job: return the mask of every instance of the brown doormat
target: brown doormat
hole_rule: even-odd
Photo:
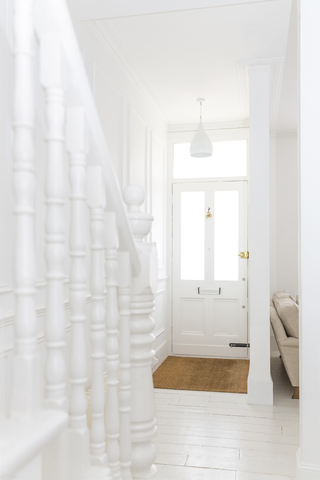
[[[154,388],[202,391],[222,392],[237,393],[247,393],[247,381],[249,370],[249,360],[229,359],[198,358],[192,357],[181,357],[169,356],[153,374]]]

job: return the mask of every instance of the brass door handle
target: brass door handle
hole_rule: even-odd
[[[245,251],[246,252],[240,252],[240,254],[238,256],[243,259],[248,259],[249,257],[249,252]]]

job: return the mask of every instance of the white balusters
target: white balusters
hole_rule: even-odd
[[[13,26],[14,44],[13,53],[14,59],[13,102],[13,128],[14,132],[13,147],[13,178],[14,200],[15,230],[14,265],[15,315],[15,345],[13,369],[13,385],[11,411],[12,416],[16,418],[30,416],[36,409],[40,408],[41,396],[39,361],[36,336],[35,293],[35,276],[36,272],[35,253],[35,183],[34,98],[34,45],[33,20],[33,0],[13,0]]]
[[[132,479],[131,468],[131,427],[130,423],[131,419],[131,402],[130,357],[130,311],[131,271],[130,256],[128,252],[118,252],[118,292],[119,314],[119,333],[120,369],[120,387],[119,391],[120,413],[120,461],[121,471],[123,479]]]
[[[104,217],[105,195],[101,167],[97,166],[93,166],[88,168],[88,202],[91,212],[91,303],[92,372],[91,389],[91,441],[90,448],[92,460],[91,464],[100,465],[106,465],[106,449],[104,416],[105,402],[104,374],[105,338],[105,318],[104,295]]]
[[[64,141],[65,121],[65,104],[62,75],[62,51],[59,36],[52,34],[42,37],[40,42],[41,82],[45,91],[47,131],[46,135],[47,149],[46,182],[45,186],[46,202],[46,219],[45,230],[46,236],[47,288],[46,329],[47,350],[46,367],[46,403],[47,407],[67,409],[66,386],[66,372],[64,355],[65,337],[64,285],[65,235],[65,217],[64,213],[65,193],[65,169],[64,165],[65,159]]]
[[[70,306],[71,312],[70,316],[71,324],[70,379],[71,386],[70,409],[70,450],[71,478],[76,478],[85,471],[89,464],[89,434],[87,426],[87,402],[85,392],[87,369],[85,332],[86,312],[86,251],[87,225],[86,218],[87,214],[86,199],[86,157],[88,149],[87,142],[87,133],[83,108],[69,108],[67,112],[67,131],[66,140],[70,161],[70,167],[69,171],[70,181],[70,252],[71,260],[70,283]]]
[[[88,151],[87,131],[84,108],[69,108],[65,119],[64,77],[69,74],[58,35],[38,26],[38,38],[40,42],[40,79],[45,92],[47,129],[45,250],[47,267],[46,330],[47,349],[46,366],[45,405],[51,409],[43,412],[43,418],[51,418],[41,446],[33,453],[39,478],[46,480],[74,480],[79,478],[132,479],[131,466],[135,477],[148,478],[157,470],[154,466],[155,450],[151,440],[156,430],[155,410],[151,371],[154,322],[150,316],[154,306],[154,293],[157,282],[157,261],[154,247],[141,241],[150,231],[152,216],[140,212],[139,205],[144,201],[144,192],[136,186],[128,188],[125,195],[143,272],[131,282],[131,261],[139,267],[137,253],[121,206],[118,220],[115,213],[104,213],[105,195],[101,167],[89,167],[89,204],[91,211],[91,329],[92,351],[91,414],[91,444],[87,424],[86,379],[87,375],[86,324],[87,285],[86,276],[86,241],[88,233],[86,194],[86,159]],[[14,138],[13,149],[14,169],[13,176],[15,207],[15,289],[16,301],[15,344],[11,414],[14,419],[29,417],[42,408],[40,364],[36,339],[37,325],[35,310],[35,214],[34,61],[33,0],[13,0],[14,36]],[[66,391],[64,281],[65,240],[64,136],[66,126],[66,145],[69,156],[70,198],[70,271],[69,288],[71,332],[70,353],[70,397],[68,402]],[[127,251],[118,253],[119,245],[117,219],[122,227],[122,244]],[[117,194],[119,189],[111,174],[109,189]],[[107,372],[107,402],[105,402],[104,374],[104,359]],[[70,412],[68,433],[66,429],[67,414],[52,409],[66,410]],[[107,288],[106,303],[104,299],[104,281]],[[29,423],[31,430],[39,417],[34,417],[34,423]],[[110,165],[104,164],[105,171],[111,171]],[[102,163],[106,161],[99,149]],[[37,19],[41,20],[41,7]],[[47,14],[52,7],[49,1]],[[106,275],[104,279],[104,259]]]
[[[117,251],[119,244],[115,213],[108,211],[105,215],[105,245],[106,249],[105,256],[107,297],[106,302],[106,332],[107,336],[106,349],[107,389],[106,421],[107,443],[107,450],[109,465],[115,478],[120,477],[119,423],[118,374],[119,363],[118,328],[117,272],[118,264],[117,255]]]
[[[64,213],[65,193],[65,147],[64,143],[65,123],[65,98],[63,86],[63,71],[62,50],[59,36],[54,34],[48,34],[41,37],[40,42],[40,79],[45,92],[47,133],[46,131],[47,153],[45,191],[46,201],[46,215],[45,232],[47,273],[46,322],[46,373],[45,406],[49,408],[55,408],[67,411],[68,407],[66,392],[65,335],[64,283],[65,237],[65,217]],[[58,477],[62,480],[68,480],[68,460],[69,446],[67,430],[66,428],[53,443],[52,441],[46,452],[43,463],[44,475],[46,480],[54,480]]]
[[[155,448],[151,440],[156,432],[155,403],[154,398],[151,366],[155,353],[152,347],[155,339],[153,332],[155,323],[150,315],[154,308],[154,294],[157,288],[158,276],[157,251],[154,244],[141,242],[150,232],[153,219],[151,215],[142,213],[139,207],[144,202],[145,196],[144,190],[137,186],[128,186],[124,192],[124,199],[128,207],[128,214],[142,265],[142,271],[138,277],[133,277],[131,301],[131,319],[130,323],[131,335],[131,403],[132,407],[131,416],[132,450],[132,476],[139,478],[149,478],[157,471],[154,464],[156,453]]]

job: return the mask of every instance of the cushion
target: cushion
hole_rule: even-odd
[[[295,301],[293,297],[285,291],[283,290],[281,290],[274,293],[272,299],[275,304],[275,301],[281,298],[289,298]]]
[[[274,297],[274,304],[279,317],[282,322],[288,336],[291,337],[299,338],[299,306],[293,301],[291,297],[287,293],[287,296]]]

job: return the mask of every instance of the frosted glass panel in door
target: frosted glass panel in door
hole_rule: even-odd
[[[216,191],[214,195],[214,280],[227,281],[237,281],[239,277],[239,260],[238,255],[239,251],[239,196],[238,191]]]
[[[245,177],[247,174],[247,140],[238,140],[234,141],[225,141],[213,142],[213,153],[211,157],[198,159],[190,156],[190,144],[174,144],[174,170],[173,177],[177,179],[180,178],[200,178]]]
[[[181,192],[181,280],[204,280],[205,264],[205,192],[197,191],[195,192]]]

